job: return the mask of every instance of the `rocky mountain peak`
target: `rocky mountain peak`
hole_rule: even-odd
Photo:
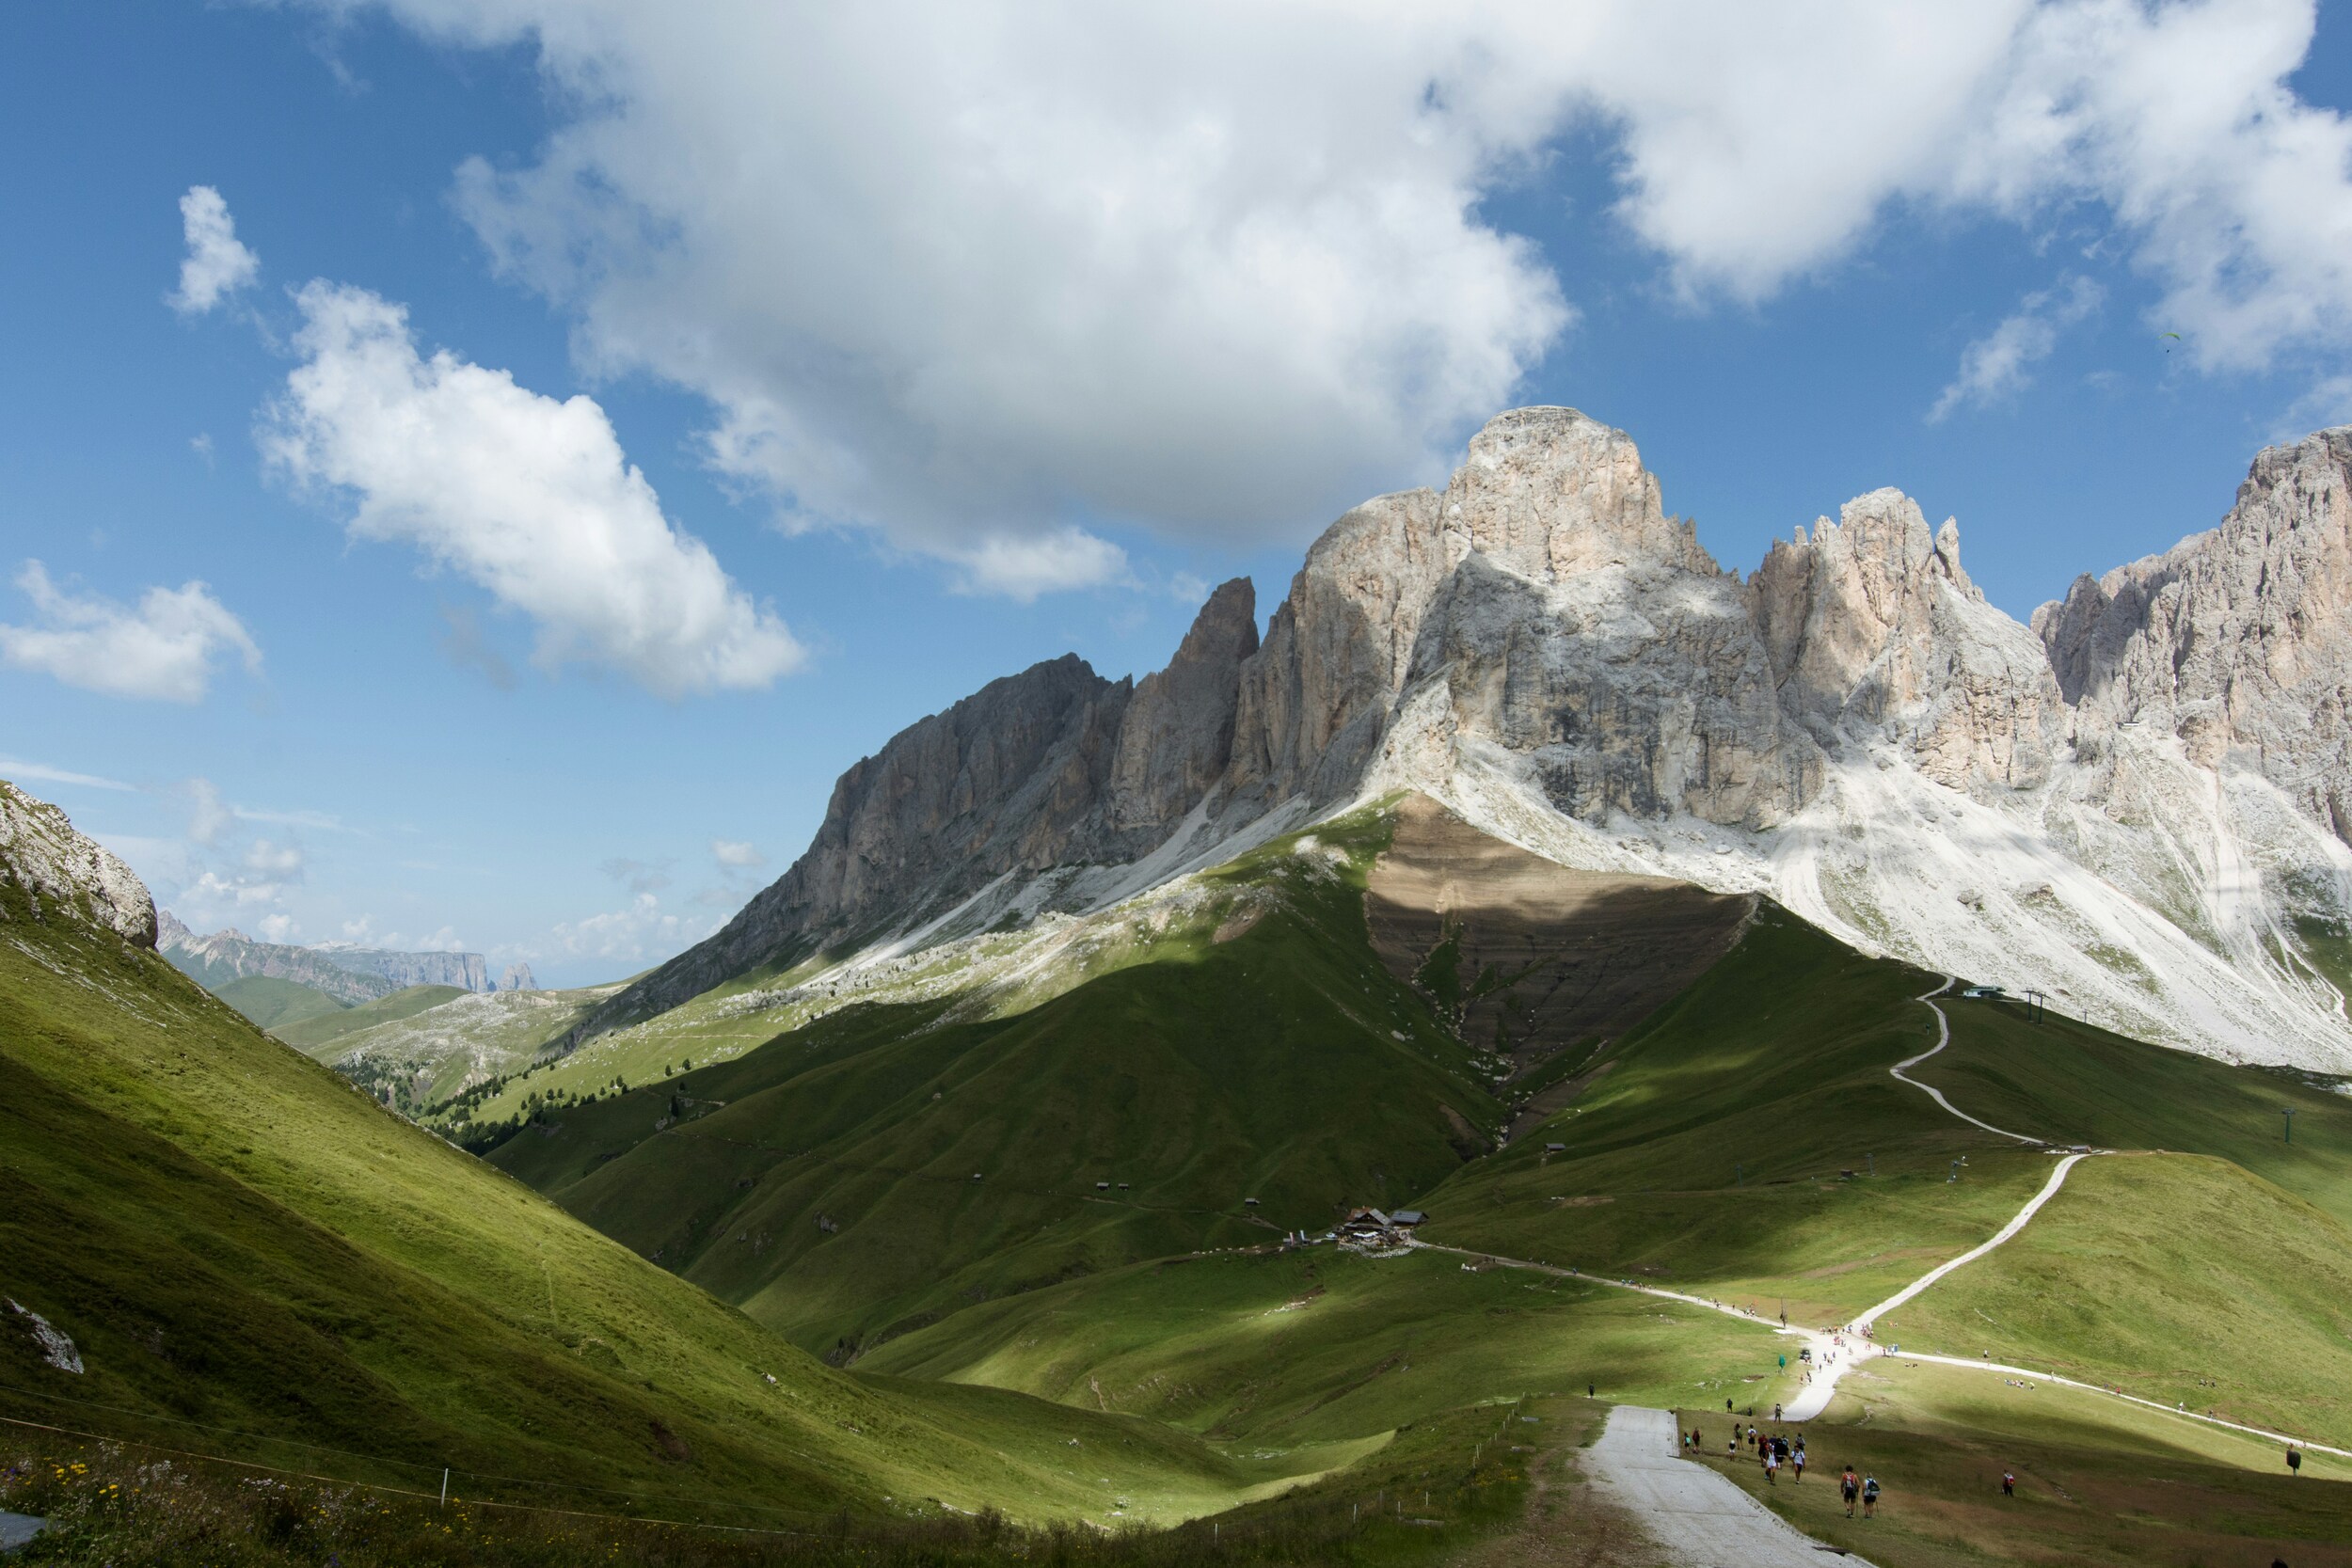
[[[1529,407],[1500,414],[1476,435],[1442,499],[1442,525],[1468,550],[1475,550],[1524,577],[1553,581],[1611,566],[1667,566],[1698,573],[1718,570],[1687,522],[1664,516],[1660,481],[1644,467],[1631,437],[1570,407]]]
[[[2211,767],[2235,752],[2352,841],[2352,731],[2344,712],[2352,677],[2352,425],[2262,451],[2220,527],[2098,578],[2079,577],[2064,600],[2043,605],[2032,618],[2062,689],[2091,730],[2140,723],[2177,737],[2194,761]]]
[[[119,858],[73,828],[64,812],[0,779],[0,884],[23,895],[25,913],[40,921],[56,914],[99,926],[140,946],[154,946],[157,930],[156,911],[145,885]],[[0,918],[9,918],[14,898],[0,903]]]
[[[1782,706],[1821,744],[1893,742],[1907,748],[1931,776],[1956,788],[2029,786],[2046,777],[2054,750],[2064,742],[2064,705],[2046,660],[2029,631],[1987,605],[1962,567],[1956,519],[1931,533],[1917,502],[1897,489],[1882,488],[1845,503],[1838,520],[1818,519],[1811,533],[1774,543],[1748,585],[1753,612],[1773,667]]]
[[[1122,717],[1107,783],[1107,825],[1114,831],[1166,829],[1185,815],[1228,770],[1238,704],[1240,669],[1260,646],[1253,583],[1244,577],[1220,584],[1206,602],[1168,666],[1138,683]]]
[[[1447,486],[1382,496],[1346,512],[1313,543],[1259,639],[1251,585],[1237,578],[1212,594],[1167,668],[1136,683],[1105,681],[1074,657],[1032,668],[912,726],[845,774],[807,854],[716,936],[613,998],[573,1038],[649,1016],[754,967],[932,943],[1053,909],[1095,909],[1364,795],[1416,789],[1494,832],[1575,866],[1681,877],[1724,892],[1765,891],[1853,942],[1955,972],[2038,986],[2115,1026],[2221,1053],[2352,1061],[2342,997],[2272,952],[2306,921],[2351,928],[2352,782],[2352,429],[2263,453],[2222,529],[2076,589],[2025,627],[1988,603],[1963,569],[1956,521],[1933,529],[1911,497],[1881,488],[1775,546],[1746,581],[1722,570],[1663,500],[1630,437],[1571,408],[1512,410],[1480,430]],[[2163,714],[2162,747],[2117,741]]]

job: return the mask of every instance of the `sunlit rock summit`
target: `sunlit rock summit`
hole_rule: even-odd
[[[1316,541],[1260,639],[1246,579],[1217,588],[1168,668],[1137,682],[1104,680],[1073,656],[1034,666],[914,725],[843,776],[810,850],[721,932],[612,998],[571,1040],[656,1014],[734,976],[825,954],[896,952],[1057,910],[1097,909],[1366,796],[1416,788],[1488,832],[1571,866],[1676,876],[1718,891],[1764,893],[1857,945],[1979,980],[2048,992],[2058,1007],[2126,1032],[2227,1057],[2352,1069],[2352,1033],[2339,982],[2352,986],[2352,782],[2344,693],[2352,679],[2352,429],[2263,451],[2221,528],[2074,589],[2025,626],[1987,603],[1963,568],[1957,523],[1934,528],[1900,491],[1876,490],[1776,545],[1746,581],[1720,566],[1676,516],[1629,436],[1568,408],[1520,408],[1490,421],[1446,488],[1384,496],[1347,512]]]

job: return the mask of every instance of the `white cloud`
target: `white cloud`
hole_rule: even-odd
[[[236,815],[227,804],[217,786],[200,776],[187,780],[183,787],[189,802],[189,824],[187,837],[196,844],[207,847],[216,846],[225,838],[232,825]]]
[[[1944,388],[1927,417],[1931,422],[1940,421],[1963,404],[1983,406],[2022,390],[2031,380],[2029,368],[2050,356],[2062,330],[2082,321],[2098,309],[2105,292],[2095,280],[2078,276],[2063,279],[2056,287],[2026,295],[2017,311],[2002,321],[1992,332],[1965,346],[1955,379]]]
[[[242,858],[243,874],[256,884],[288,885],[302,880],[306,860],[299,847],[291,843],[277,843],[257,837],[246,848]]]
[[[259,673],[262,655],[242,623],[215,598],[202,581],[190,581],[178,590],[147,589],[135,610],[96,595],[75,596],[55,586],[40,561],[27,561],[15,583],[32,601],[37,619],[33,626],[0,625],[0,662],[47,673],[70,685],[115,696],[197,703],[207,693],[216,655],[237,653],[248,673]]]
[[[980,7],[918,0],[842,8],[647,7],[626,0],[383,0],[384,8],[439,39],[537,51],[560,121],[536,165],[462,170],[460,203],[502,266],[573,311],[582,363],[600,372],[644,368],[710,399],[714,462],[777,493],[794,518],[863,522],[965,566],[971,587],[1028,592],[1116,573],[1108,560],[990,550],[995,541],[1053,539],[1073,516],[1111,516],[1230,538],[1307,527],[1449,451],[1462,426],[1495,411],[1573,318],[1540,255],[1483,219],[1479,203],[1536,167],[1565,129],[1600,127],[1621,187],[1614,217],[1651,246],[1689,297],[1758,300],[1865,247],[1877,229],[1922,211],[2039,225],[2060,207],[2099,226],[2162,293],[2160,327],[2182,331],[2208,368],[2352,342],[2352,126],[2289,88],[2314,24],[2312,0],[1594,0],[1574,6],[1205,0],[1184,5]]]
[[[663,910],[654,893],[639,893],[626,909],[597,913],[577,922],[558,924],[550,932],[555,951],[569,957],[631,961],[665,958],[717,929],[720,921],[696,923]]]
[[[997,534],[985,537],[977,546],[942,551],[962,567],[959,590],[966,593],[1005,594],[1025,604],[1044,593],[1100,586],[1127,578],[1127,557],[1121,548],[1073,526],[1039,534]]]
[[[753,843],[714,838],[710,842],[710,850],[716,863],[725,868],[755,868],[766,864],[765,858]]]
[[[135,786],[122,782],[33,762],[0,757],[0,777],[21,784],[26,780],[116,791],[131,791]]]
[[[703,543],[671,525],[643,473],[628,464],[604,411],[585,395],[560,402],[518,387],[508,373],[470,364],[445,351],[420,357],[402,309],[362,290],[312,281],[296,297],[304,320],[294,342],[304,357],[259,432],[267,461],[298,486],[346,490],[357,499],[350,531],[361,538],[413,545],[532,618],[538,630],[532,662],[550,673],[572,660],[614,668],[662,696],[767,685],[801,662],[803,652],[783,623],[733,583]]]
[[[263,917],[258,924],[257,932],[264,941],[275,943],[287,943],[293,940],[299,928],[293,916],[280,912]]]
[[[188,316],[211,310],[223,297],[250,283],[258,273],[259,258],[235,237],[233,222],[224,198],[214,186],[193,185],[179,201],[187,252],[181,265],[179,288],[166,299],[174,309]],[[199,450],[209,457],[209,440]]]

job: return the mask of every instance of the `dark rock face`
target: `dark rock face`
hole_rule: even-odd
[[[1031,667],[913,725],[840,777],[815,841],[796,863],[715,935],[612,998],[565,1037],[568,1044],[656,1015],[738,974],[940,916],[998,878],[1082,863],[1125,862],[1159,845],[1228,770],[1242,666],[1257,649],[1253,590],[1248,579],[1232,579],[1213,594],[1168,667],[1137,684],[1107,681],[1073,654]]]

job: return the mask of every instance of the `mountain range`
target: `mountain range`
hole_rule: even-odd
[[[214,990],[240,979],[260,978],[288,981],[320,992],[345,1006],[355,1006],[415,986],[451,987],[475,992],[535,989],[535,982],[526,962],[510,965],[497,980],[492,980],[483,954],[445,951],[400,952],[338,942],[309,946],[257,942],[232,927],[204,935],[196,934],[167,910],[157,913],[156,950],[184,972]]]
[[[1963,567],[1957,522],[1935,529],[1900,491],[1874,490],[1776,545],[1746,578],[1721,567],[1675,516],[1629,437],[1570,408],[1534,407],[1489,421],[1446,488],[1377,497],[1339,518],[1314,544],[1260,637],[1253,584],[1237,578],[1214,591],[1168,667],[1138,681],[1104,679],[1073,655],[1033,666],[909,727],[841,776],[808,851],[715,935],[620,990],[550,1045],[559,1052],[663,1015],[702,994],[877,963],[1052,914],[1099,911],[1327,815],[1406,790],[1430,798],[1482,832],[1569,868],[1674,879],[1722,894],[1766,895],[1857,949],[2047,997],[2056,1009],[2107,1028],[2237,1062],[2352,1069],[2352,758],[2346,755],[2345,688],[2352,683],[2352,427],[2263,451],[2218,528],[2073,588],[2023,625],[1988,603]]]

